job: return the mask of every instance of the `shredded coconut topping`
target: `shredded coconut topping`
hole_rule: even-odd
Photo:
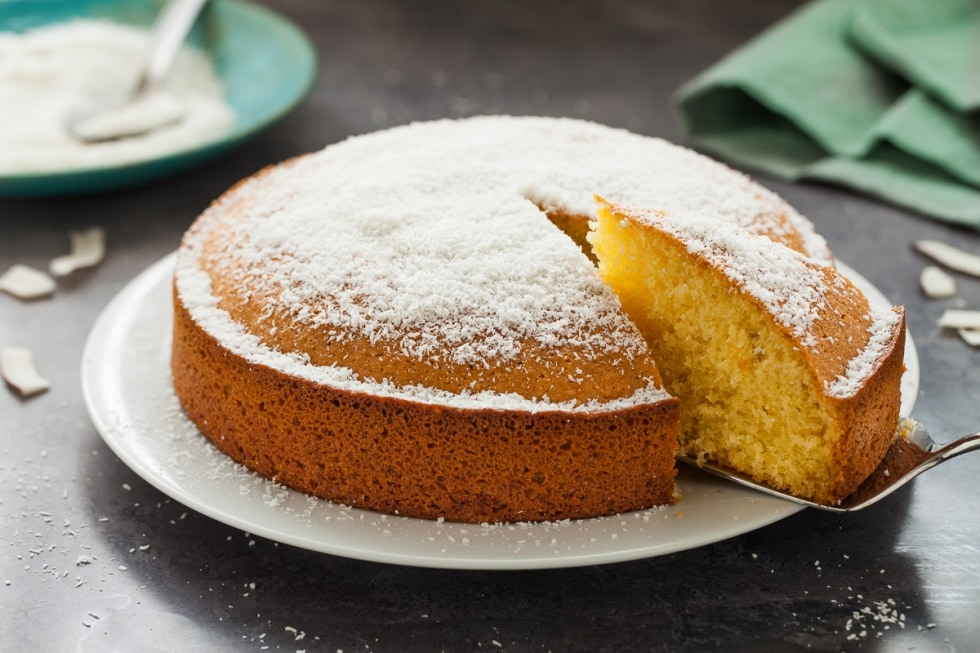
[[[582,121],[538,118],[486,117],[466,120],[420,123],[350,139],[251,179],[213,206],[186,236],[177,272],[178,287],[194,318],[235,352],[305,378],[353,388],[362,383],[347,368],[313,368],[301,356],[269,350],[217,308],[208,276],[197,264],[207,242],[211,264],[240,281],[254,299],[270,333],[283,318],[333,334],[340,343],[354,336],[397,344],[403,354],[423,361],[447,355],[455,364],[481,366],[488,360],[510,360],[528,340],[544,348],[574,345],[583,351],[608,352],[613,345],[627,360],[646,350],[638,331],[621,315],[619,303],[578,248],[546,219],[545,212],[593,216],[595,193],[623,205],[649,207],[706,225],[731,223],[755,233],[799,233],[810,255],[829,263],[827,246],[806,221],[781,200],[723,165],[669,143]],[[462,398],[426,388],[394,388],[382,379],[363,389],[423,400],[506,403],[513,400],[472,395]],[[651,385],[628,401],[642,401],[666,396]],[[801,320],[810,304],[783,307]],[[780,274],[764,267],[764,275]]]
[[[289,211],[270,219],[236,222],[237,237],[249,240],[247,249],[228,251],[227,264],[261,271],[249,281],[251,288],[267,297],[263,310],[270,319],[276,309],[287,312],[291,321],[315,327],[337,327],[340,340],[347,332],[367,336],[372,343],[397,340],[405,354],[420,359],[444,350],[457,364],[482,365],[489,358],[513,359],[525,339],[533,339],[545,347],[556,347],[578,338],[586,348],[607,348],[611,342],[606,332],[623,331],[617,305],[588,262],[559,230],[546,221],[534,205],[516,195],[505,202],[486,193],[461,194],[446,205],[447,197],[395,181],[380,192],[354,183],[335,194],[332,203],[342,217],[325,228],[324,207],[312,185],[295,196],[311,200],[292,200]],[[615,342],[633,356],[644,348],[637,334],[622,332]],[[275,206],[288,199],[277,192],[282,180],[274,179],[260,201]],[[374,195],[355,211],[343,211],[368,194]],[[495,206],[496,213],[487,216],[487,206]],[[317,184],[315,172],[308,180]]]

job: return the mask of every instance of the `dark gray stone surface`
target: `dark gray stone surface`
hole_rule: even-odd
[[[436,570],[376,564],[315,553],[252,536],[186,509],[133,474],[104,444],[86,414],[79,377],[81,350],[95,318],[129,279],[174,248],[197,212],[233,182],[263,166],[354,134],[418,119],[498,112],[578,116],[676,140],[679,136],[668,99],[678,85],[795,7],[792,1],[548,2],[277,0],[266,3],[307,28],[321,55],[320,75],[311,96],[279,125],[210,167],[141,188],[94,197],[0,202],[0,272],[18,261],[41,268],[67,248],[67,231],[98,224],[108,229],[109,255],[103,266],[72,276],[50,299],[25,304],[0,293],[0,344],[30,346],[53,389],[26,401],[0,390],[0,650],[5,651],[671,651],[907,651],[975,651],[980,641],[980,454],[953,460],[881,504],[858,514],[839,516],[807,510],[766,528],[723,542],[663,557],[603,566],[562,570],[497,572]],[[857,268],[895,302],[907,304],[909,328],[920,350],[922,383],[915,412],[942,441],[980,428],[980,353],[934,325],[943,308],[959,305],[980,309],[980,281],[962,279],[957,300],[925,301],[915,282],[923,262],[908,246],[918,238],[941,238],[980,253],[980,237],[834,188],[762,180],[813,219],[839,258]]]

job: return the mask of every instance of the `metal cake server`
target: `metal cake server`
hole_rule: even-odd
[[[134,90],[126,97],[69,120],[68,129],[72,136],[81,142],[100,142],[137,136],[181,120],[185,112],[184,106],[165,88],[165,83],[181,47],[207,0],[170,0],[154,23],[150,52]]]
[[[880,465],[856,491],[834,506],[823,505],[793,496],[760,483],[742,474],[708,461],[699,464],[694,458],[680,455],[679,460],[718,476],[771,495],[810,507],[832,512],[853,512],[874,504],[897,490],[919,475],[945,461],[964,453],[980,449],[980,432],[967,435],[946,444],[936,443],[922,424],[913,419],[905,417],[900,425],[899,434]]]

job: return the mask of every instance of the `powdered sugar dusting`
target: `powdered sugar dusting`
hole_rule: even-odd
[[[385,380],[369,381],[358,378],[351,369],[341,366],[319,366],[311,364],[302,354],[286,353],[264,346],[256,335],[248,332],[225,311],[217,308],[217,302],[210,292],[211,284],[209,276],[197,267],[187,265],[178,267],[178,276],[181,292],[188,304],[194,306],[192,313],[202,328],[216,337],[230,350],[255,362],[311,381],[352,391],[465,408],[516,409],[533,411],[546,410],[574,410],[585,411],[618,410],[635,404],[659,401],[669,396],[665,391],[651,383],[627,397],[600,404],[593,402],[551,402],[546,398],[529,398],[511,393],[480,392],[474,393],[453,393],[421,385],[397,386]]]
[[[594,193],[631,206],[645,206],[764,233],[800,232],[812,255],[830,260],[825,244],[808,223],[779,199],[727,168],[675,145],[582,121],[534,118],[486,117],[466,120],[421,123],[350,139],[253,179],[211,208],[186,236],[177,272],[178,287],[194,318],[235,351],[256,362],[266,362],[297,376],[348,388],[442,402],[448,398],[427,388],[394,388],[383,379],[366,383],[343,367],[314,367],[300,356],[273,351],[231,321],[213,298],[208,275],[197,268],[196,260],[207,247],[209,264],[247,290],[267,333],[275,333],[281,321],[308,326],[341,344],[355,338],[394,343],[403,355],[438,367],[441,360],[478,367],[515,358],[526,341],[542,348],[573,347],[588,354],[620,351],[626,363],[646,349],[638,332],[621,314],[619,303],[578,248],[547,221],[544,211],[594,215]],[[499,403],[503,398],[478,393],[452,401]],[[628,401],[664,397],[652,385]]]
[[[516,195],[503,202],[486,192],[461,193],[450,200],[423,184],[393,182],[380,191],[354,182],[335,192],[328,207],[318,198],[319,171],[313,160],[293,167],[290,172],[303,178],[284,191],[293,195],[288,214],[278,208],[290,199],[277,189],[283,182],[277,175],[252,211],[253,216],[271,215],[274,219],[244,220],[234,225],[235,240],[248,239],[247,248],[234,247],[216,257],[222,264],[260,271],[246,283],[266,298],[261,308],[267,320],[287,318],[292,323],[334,329],[339,342],[353,334],[369,337],[370,342],[398,341],[403,353],[417,359],[444,354],[461,365],[485,365],[488,358],[513,359],[523,340],[534,339],[543,347],[558,347],[572,340],[587,349],[607,349],[613,332],[616,345],[633,356],[643,350],[642,339],[619,318],[618,305],[589,263],[562,233],[553,228],[534,205]],[[471,187],[476,178],[452,179],[450,187]],[[359,210],[347,213],[343,207],[357,205]],[[487,216],[488,205],[496,209]]]

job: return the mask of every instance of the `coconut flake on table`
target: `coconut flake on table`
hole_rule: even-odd
[[[980,329],[957,329],[959,336],[968,344],[973,347],[977,347],[980,346]]]
[[[948,268],[971,276],[980,277],[980,257],[943,242],[932,240],[920,240],[913,243],[914,249],[920,253]]]
[[[943,328],[955,329],[960,337],[969,345],[975,347],[980,346],[980,310],[947,309],[937,322],[937,325]]]
[[[938,326],[945,328],[964,329],[971,329],[975,330],[980,329],[980,310],[947,309],[942,315],[937,322]]]
[[[1,347],[0,352],[0,374],[7,383],[25,397],[33,395],[46,390],[50,387],[50,383],[38,373],[35,367],[32,354],[29,349],[20,347]]]
[[[0,290],[20,299],[25,300],[35,299],[51,295],[56,291],[56,282],[45,273],[29,266],[21,264],[15,264],[0,277]]]
[[[938,267],[934,266],[926,266],[920,273],[919,280],[920,286],[925,296],[932,299],[942,299],[951,297],[955,295],[957,290],[954,278]]]
[[[71,231],[69,235],[71,246],[70,253],[53,259],[49,265],[50,272],[54,275],[60,277],[66,276],[78,269],[95,266],[101,262],[105,255],[105,231],[99,227],[92,227],[83,231]]]

